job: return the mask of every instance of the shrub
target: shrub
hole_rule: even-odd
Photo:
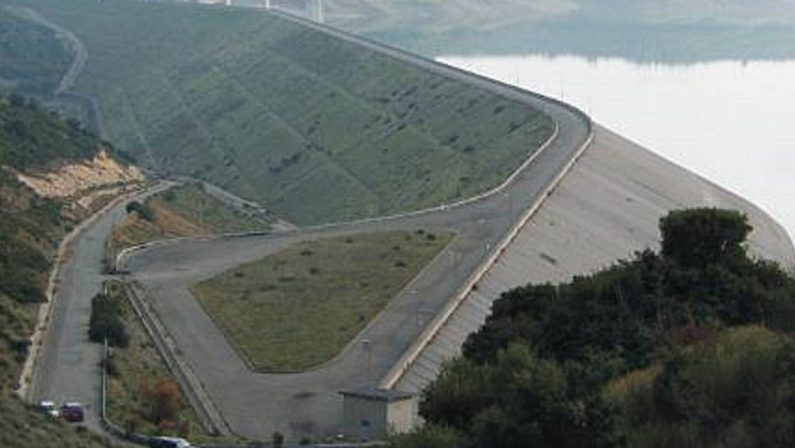
[[[128,214],[133,212],[137,213],[140,218],[149,222],[153,222],[155,218],[155,214],[153,210],[148,206],[137,201],[132,201],[127,204],[125,208]]]
[[[89,337],[91,341],[102,343],[106,338],[110,346],[125,347],[129,344],[129,337],[122,321],[123,313],[121,298],[117,296],[110,296],[103,294],[97,294],[92,300],[91,311],[89,325]]]
[[[177,407],[180,397],[180,392],[178,384],[174,380],[165,378],[157,381],[153,387],[145,385],[142,391],[142,395],[149,408],[149,412],[148,417],[151,422],[159,426],[165,422],[173,421],[176,417]]]

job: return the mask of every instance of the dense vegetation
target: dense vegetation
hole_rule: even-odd
[[[21,12],[12,13],[12,10],[0,5],[0,90],[5,89],[28,93],[49,94],[57,88],[58,84],[72,61],[72,57],[52,30],[24,18]]]
[[[105,145],[101,143],[74,119],[63,120],[57,114],[46,112],[34,103],[16,94],[6,98],[0,98],[0,166],[9,166],[19,170],[28,170],[47,167],[54,162],[69,160],[79,160],[92,158]]]
[[[484,327],[466,341],[463,357],[447,366],[425,394],[420,410],[431,426],[420,434],[395,442],[399,446],[416,446],[418,436],[430,441],[425,446],[516,447],[529,446],[553,446],[568,447],[607,446],[657,447],[672,446],[791,446],[795,441],[795,379],[792,331],[795,320],[795,282],[775,264],[749,259],[743,245],[750,228],[745,216],[731,210],[697,209],[673,212],[661,220],[662,248],[660,255],[647,250],[596,275],[578,277],[562,285],[528,285],[503,293]]]
[[[135,153],[140,160],[159,168],[200,178],[266,205],[290,221],[305,224],[377,215],[434,205],[480,192],[499,183],[553,132],[552,120],[524,104],[444,77],[266,13],[243,9],[226,9],[162,2],[68,0],[41,0],[29,5],[76,34],[88,48],[90,56],[75,89],[99,99],[111,141]]]
[[[48,421],[10,396],[20,370],[28,351],[29,338],[35,323],[36,303],[43,300],[53,256],[58,243],[72,223],[61,215],[61,203],[39,197],[15,179],[9,168],[18,169],[40,168],[58,160],[75,159],[92,155],[101,143],[71,124],[19,98],[11,99],[0,97],[0,196],[0,446],[13,448],[34,446],[43,448],[59,446],[86,447],[103,446],[95,437],[78,434],[57,421]]]

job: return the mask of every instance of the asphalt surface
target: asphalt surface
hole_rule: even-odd
[[[555,138],[501,190],[458,205],[395,216],[301,230],[279,235],[264,235],[204,240],[183,240],[158,245],[133,253],[126,264],[133,277],[145,287],[154,307],[181,351],[180,355],[195,371],[215,405],[235,433],[252,438],[267,438],[275,430],[296,438],[306,434],[329,435],[339,434],[342,404],[339,390],[376,384],[396,363],[429,323],[489,257],[508,232],[534,203],[589,138],[592,126],[586,116],[567,105],[418,57],[297,19],[287,17],[343,39],[353,41],[422,67],[525,102],[547,113],[559,126]],[[264,374],[252,372],[223,335],[188,292],[190,285],[246,262],[260,258],[296,242],[320,237],[392,229],[419,229],[449,229],[457,234],[455,240],[372,321],[337,358],[318,369],[298,374]],[[371,341],[371,373],[368,372],[363,340]]]
[[[100,377],[99,364],[101,356],[101,346],[88,340],[88,326],[91,299],[99,292],[106,277],[103,273],[103,260],[105,252],[105,242],[110,235],[115,224],[121,221],[126,214],[125,207],[130,200],[140,200],[167,187],[168,183],[138,194],[118,204],[105,212],[75,237],[69,249],[71,253],[62,264],[57,280],[48,327],[44,336],[41,350],[34,370],[28,397],[30,401],[52,400],[59,404],[68,401],[78,401],[86,406],[86,426],[93,430],[100,431],[99,418]]]

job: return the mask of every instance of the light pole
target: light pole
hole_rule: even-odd
[[[365,352],[367,359],[367,383],[368,387],[374,387],[372,381],[372,343],[370,339],[363,339],[362,341],[363,349]]]

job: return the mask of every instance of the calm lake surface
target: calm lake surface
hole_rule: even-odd
[[[719,60],[673,64],[637,62],[615,57],[550,56],[532,53],[519,55],[474,56],[441,55],[436,58],[443,62],[572,103],[591,115],[598,122],[748,199],[764,209],[786,227],[791,236],[795,235],[795,60]]]

